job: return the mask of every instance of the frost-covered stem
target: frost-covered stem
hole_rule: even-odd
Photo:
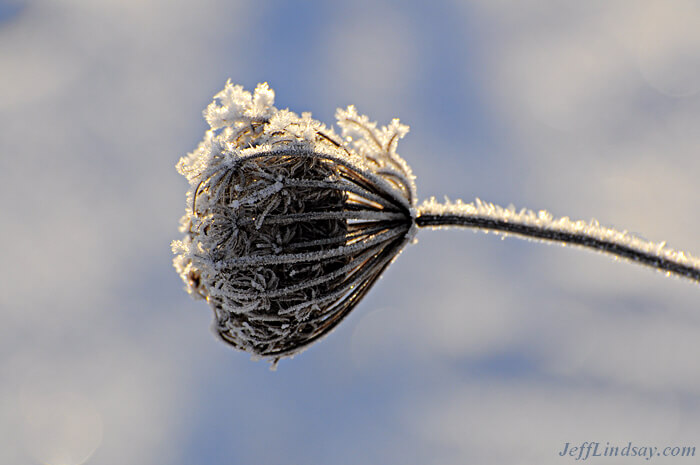
[[[601,226],[594,220],[590,222],[573,221],[566,217],[557,219],[545,211],[534,212],[530,210],[515,211],[514,207],[506,208],[483,202],[477,198],[475,203],[466,204],[460,201],[441,204],[430,198],[419,207],[416,222],[418,227],[435,227],[452,226],[465,227],[549,242],[585,247],[626,259],[655,269],[687,278],[700,283],[700,260],[686,253],[667,248],[664,243],[653,243],[619,231]]]

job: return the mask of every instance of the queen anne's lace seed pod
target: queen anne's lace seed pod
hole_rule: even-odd
[[[307,114],[300,115],[273,107],[274,93],[265,83],[258,86],[252,94],[228,82],[204,113],[211,128],[198,148],[179,162],[176,168],[190,180],[186,213],[182,220],[183,240],[173,242],[174,264],[193,296],[206,299],[215,314],[215,331],[236,348],[274,360],[297,353],[332,330],[355,306],[412,237],[416,227],[465,227],[541,241],[583,247],[602,252],[700,283],[700,258],[601,225],[596,221],[572,221],[567,217],[556,219],[547,212],[504,208],[478,200],[474,203],[427,201],[417,208],[414,180],[408,165],[396,153],[397,143],[409,130],[396,119],[381,129],[350,107],[335,114],[342,132],[340,137]]]
[[[274,92],[262,83],[252,94],[228,82],[204,113],[211,127],[197,150],[180,160],[177,170],[188,178],[191,187],[187,195],[187,212],[182,220],[183,240],[174,242],[175,266],[193,296],[205,298],[215,313],[215,331],[235,348],[274,360],[295,354],[333,329],[354,307],[411,238],[415,228],[415,186],[409,166],[396,154],[397,142],[409,129],[396,120],[380,130],[352,107],[337,112],[342,138],[307,114],[300,115],[273,107]]]

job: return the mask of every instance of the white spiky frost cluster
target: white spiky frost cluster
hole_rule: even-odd
[[[373,179],[380,183],[390,183],[389,189],[399,190],[401,195],[396,198],[408,208],[414,208],[416,197],[415,178],[409,166],[396,152],[397,142],[409,132],[409,126],[400,123],[399,119],[393,119],[388,126],[379,127],[366,116],[358,114],[354,105],[336,111],[337,124],[341,129],[340,137],[329,127],[311,117],[311,112],[304,112],[301,116],[287,109],[280,110],[274,107],[274,91],[265,83],[258,84],[253,94],[228,80],[224,89],[215,95],[215,99],[206,109],[203,114],[210,128],[196,150],[181,159],[176,166],[178,172],[185,176],[193,187],[222,164],[233,166],[244,157],[268,151],[293,151],[300,146],[335,151],[338,156],[348,162],[376,175]],[[194,195],[192,190],[188,193],[187,204],[190,211]],[[336,146],[329,148],[329,138]]]
[[[544,210],[535,211],[527,209],[516,210],[513,205],[506,208],[477,199],[471,203],[466,203],[461,200],[453,201],[447,200],[442,204],[432,197],[422,202],[418,209],[420,215],[455,216],[474,219],[479,218],[518,225],[532,226],[538,230],[563,233],[588,238],[597,239],[603,242],[623,246],[647,255],[651,255],[697,269],[700,268],[700,259],[684,252],[667,247],[665,242],[653,242],[642,239],[626,232],[603,226],[595,219],[590,221],[572,220],[568,217],[555,218],[551,213]],[[540,240],[551,241],[551,239],[520,235],[516,232],[502,231],[491,229],[481,229],[485,232],[491,232],[506,236],[512,234],[532,240]],[[561,245],[571,245],[564,241]]]
[[[307,113],[299,114],[274,108],[274,91],[260,83],[252,94],[229,81],[203,113],[210,127],[197,149],[180,160],[176,169],[188,179],[187,210],[180,223],[184,238],[173,242],[174,265],[192,296],[206,299],[216,314],[215,329],[223,339],[240,349],[274,360],[296,353],[331,330],[354,306],[413,235],[416,197],[414,178],[408,165],[396,152],[397,143],[409,130],[395,118],[387,127],[379,127],[352,107],[336,110],[340,136]]]

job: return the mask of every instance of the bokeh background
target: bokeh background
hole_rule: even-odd
[[[173,167],[179,158],[195,148],[207,127],[200,113],[229,78],[249,88],[267,80],[277,93],[276,105],[332,123],[335,108],[351,104],[383,124],[398,116],[413,129],[398,149],[416,173],[419,195],[484,200],[600,221],[697,254],[700,250],[700,8],[698,1],[347,1],[0,0],[0,464],[81,464],[561,464],[575,461],[557,456],[567,442],[597,441],[613,445],[696,446],[700,456],[700,288],[696,285],[592,253],[465,231],[422,231],[349,318],[325,340],[293,359],[282,361],[276,372],[219,342],[210,330],[212,316],[206,304],[189,299],[171,265],[170,241],[177,238],[187,184]],[[691,463],[692,459],[654,457],[652,463]],[[605,463],[636,463],[630,458]]]

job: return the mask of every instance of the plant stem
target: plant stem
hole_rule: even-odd
[[[536,213],[530,210],[523,210],[516,212],[514,208],[504,208],[478,200],[474,203],[466,204],[460,201],[453,203],[449,202],[442,204],[430,199],[419,207],[415,225],[422,227],[437,227],[454,226],[471,228],[508,235],[514,235],[530,239],[583,247],[609,254],[671,274],[687,278],[700,284],[700,259],[693,257],[686,253],[667,248],[664,243],[653,243],[620,231],[600,226],[597,221],[573,221],[566,217],[555,219],[549,213],[542,211]]]

